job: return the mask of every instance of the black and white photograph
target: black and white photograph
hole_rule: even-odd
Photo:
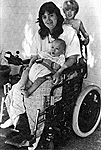
[[[88,0],[90,1],[80,0],[0,0],[0,150],[101,150],[101,74],[101,0]]]

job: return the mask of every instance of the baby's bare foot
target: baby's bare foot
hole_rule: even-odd
[[[1,128],[6,128],[11,126],[12,124],[13,126],[13,121],[12,123],[11,119],[8,119],[8,120],[4,122],[4,123],[0,125]]]

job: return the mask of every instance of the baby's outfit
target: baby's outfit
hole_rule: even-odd
[[[29,80],[33,82],[39,77],[42,77],[51,73],[51,71],[46,67],[40,63],[34,63],[31,68],[29,72]],[[56,57],[52,57],[49,53],[41,51],[39,54],[39,56],[43,59],[48,59],[55,63],[59,64],[61,67],[65,62],[65,55],[63,54],[59,55],[61,56]]]

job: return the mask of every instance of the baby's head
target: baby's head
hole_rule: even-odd
[[[52,42],[51,53],[51,54],[53,57],[57,57],[61,55],[61,54],[65,54],[66,46],[66,45],[65,41],[59,38],[55,40]]]
[[[74,0],[66,0],[65,2],[64,0],[63,7],[63,11],[67,18],[69,19],[73,19],[78,12],[79,11],[79,7],[78,3]]]

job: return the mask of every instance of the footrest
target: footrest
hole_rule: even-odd
[[[9,127],[4,129],[2,128],[0,128],[0,137],[5,138],[9,138],[19,133],[17,132],[19,131],[17,131],[12,128]]]

